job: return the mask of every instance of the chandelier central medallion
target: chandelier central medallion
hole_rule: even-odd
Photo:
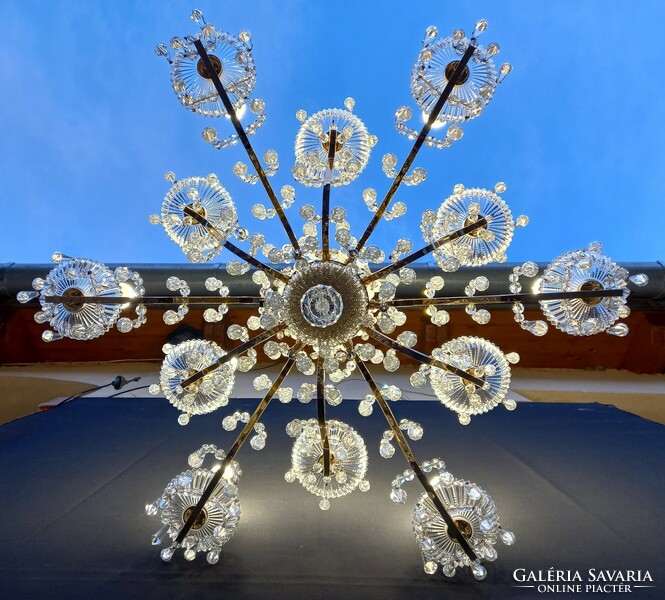
[[[353,265],[343,265],[336,262],[325,262],[315,261],[305,265],[294,274],[278,299],[266,301],[265,310],[273,318],[277,320],[281,318],[287,327],[286,332],[293,339],[302,341],[313,346],[323,357],[333,358],[336,351],[346,352],[345,347],[347,341],[353,338],[368,320],[368,307],[369,299],[367,290]]]

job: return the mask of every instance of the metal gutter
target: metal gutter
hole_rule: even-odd
[[[204,295],[208,293],[204,286],[207,277],[215,277],[223,281],[229,287],[231,295],[255,295],[258,287],[251,280],[251,271],[244,275],[235,277],[228,274],[223,263],[189,264],[136,264],[127,265],[143,277],[147,295],[159,295],[166,291],[165,282],[168,277],[174,275],[187,281],[190,286],[192,295]],[[397,297],[420,297],[427,281],[436,274],[445,278],[443,293],[449,296],[461,296],[470,279],[484,274],[490,281],[490,293],[508,293],[508,277],[517,263],[496,264],[478,268],[461,268],[454,273],[443,273],[434,262],[411,264],[418,276],[414,284],[399,286]],[[635,263],[619,263],[632,274],[644,273],[649,276],[649,284],[642,288],[631,286],[630,307],[635,310],[652,311],[665,311],[665,266],[662,261]],[[53,268],[54,264],[34,264],[6,263],[0,265],[0,305],[18,307],[34,308],[34,303],[20,305],[15,298],[19,291],[32,289],[31,282],[35,277],[44,277]],[[548,263],[538,263],[542,271]],[[523,284],[527,284],[530,280],[523,278]],[[110,269],[120,265],[109,264]]]

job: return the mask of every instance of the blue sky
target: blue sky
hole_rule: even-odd
[[[409,77],[426,26],[434,24],[446,33],[460,27],[469,31],[480,17],[491,25],[480,41],[500,43],[499,62],[510,61],[515,67],[483,115],[465,126],[465,137],[448,150],[423,149],[415,165],[427,168],[428,180],[416,188],[403,187],[396,196],[410,207],[406,217],[381,225],[376,238],[389,251],[401,235],[420,243],[419,217],[426,208],[437,208],[459,181],[469,187],[491,187],[500,179],[509,185],[504,197],[514,214],[528,214],[532,224],[518,231],[508,254],[510,261],[548,261],[563,252],[600,240],[609,256],[622,261],[652,261],[665,258],[663,196],[664,44],[659,40],[665,9],[663,1],[583,0],[474,2],[244,1],[63,1],[0,0],[0,74],[4,92],[0,100],[0,169],[4,225],[0,239],[0,262],[47,262],[54,251],[111,262],[185,262],[184,256],[159,227],[148,225],[148,214],[158,211],[168,187],[162,173],[171,169],[180,177],[215,172],[236,201],[243,225],[254,231],[264,230],[274,244],[287,241],[275,220],[263,226],[249,215],[251,205],[264,199],[261,187],[244,184],[230,172],[234,162],[246,159],[240,146],[218,152],[201,140],[201,130],[209,124],[228,134],[231,124],[202,118],[183,109],[171,91],[167,63],[153,54],[155,43],[197,31],[188,13],[198,7],[217,28],[235,33],[246,28],[252,33],[258,80],[254,95],[267,101],[268,121],[252,140],[259,154],[270,148],[279,151],[281,170],[272,180],[275,187],[292,182],[293,142],[298,127],[294,112],[302,107],[310,114],[327,107],[340,107],[347,96],[356,98],[355,112],[380,139],[367,170],[351,185],[333,190],[332,203],[346,206],[354,233],[360,234],[370,216],[361,198],[362,189],[372,186],[382,195],[390,183],[381,170],[381,155],[392,151],[402,160],[411,144],[393,130],[394,109],[410,102]],[[320,191],[296,185],[297,204],[288,212],[299,230],[298,204],[320,204]]]

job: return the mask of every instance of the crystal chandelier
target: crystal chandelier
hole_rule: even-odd
[[[182,106],[206,118],[227,117],[236,132],[226,136],[208,125],[202,138],[219,150],[241,142],[253,166],[238,161],[232,172],[247,184],[262,183],[270,205],[254,204],[251,214],[261,220],[278,218],[289,241],[278,247],[240,226],[234,201],[215,174],[178,179],[171,171],[165,177],[171,185],[158,214],[150,215],[150,222],[161,226],[192,263],[209,261],[225,248],[237,257],[225,266],[230,277],[251,272],[258,290],[255,296],[234,296],[219,278],[205,280],[206,295],[192,296],[186,281],[169,276],[164,296],[146,296],[141,275],[124,266],[112,270],[97,261],[53,254],[54,268],[17,297],[20,302],[40,301],[35,321],[49,324],[42,340],[98,338],[114,326],[125,334],[145,324],[148,308],[167,308],[162,317],[169,326],[181,322],[189,310],[203,310],[206,322],[220,322],[234,305],[256,307],[246,326],[231,324],[226,333],[240,344],[229,351],[206,339],[166,345],[158,383],[149,387],[152,394],[163,394],[179,412],[179,424],[230,404],[237,372],[250,372],[258,361],[258,349],[282,367],[276,377],[255,376],[253,388],[266,393],[253,413],[235,411],[222,419],[225,431],[243,427],[228,450],[207,443],[188,457],[189,468],[175,476],[145,512],[162,522],[152,544],[169,540],[160,557],[168,562],[180,548],[188,561],[203,553],[213,565],[238,526],[241,512],[238,485],[242,472],[234,458],[249,436],[252,449],[264,449],[268,433],[260,420],[272,400],[316,402],[317,418],[290,421],[286,433],[295,439],[286,482],[297,481],[328,511],[334,498],[369,490],[367,446],[351,426],[327,416],[327,407],[341,404],[340,382],[358,370],[370,390],[358,405],[361,416],[370,417],[376,404],[389,425],[378,446],[381,457],[392,458],[396,443],[410,466],[393,480],[390,496],[395,503],[406,503],[405,484],[416,479],[423,488],[414,505],[411,521],[426,573],[453,576],[458,567],[469,566],[477,580],[487,576],[482,562],[495,560],[497,541],[512,545],[515,535],[503,528],[493,499],[478,485],[450,474],[441,458],[418,461],[409,442],[423,437],[423,424],[395,417],[389,404],[402,398],[397,385],[377,385],[367,362],[395,373],[403,355],[421,364],[409,379],[414,388],[429,384],[442,404],[456,413],[461,424],[502,404],[511,411],[517,403],[508,396],[511,368],[520,358],[515,352],[506,354],[485,338],[464,336],[448,341],[428,354],[419,351],[417,335],[404,329],[406,307],[423,307],[434,325],[443,326],[451,319],[447,309],[461,306],[478,325],[490,323],[489,306],[510,305],[517,325],[538,337],[547,334],[546,320],[526,320],[524,302],[537,301],[548,322],[569,335],[627,335],[628,284],[647,285],[645,274],[631,275],[603,254],[599,243],[558,256],[541,274],[533,261],[513,268],[508,294],[488,295],[489,280],[481,275],[470,280],[462,297],[445,296],[443,275],[431,277],[421,297],[396,297],[398,286],[416,281],[412,263],[431,253],[443,273],[504,261],[516,228],[529,224],[527,216],[514,217],[502,197],[507,187],[500,181],[491,190],[458,185],[438,209],[425,210],[420,224],[425,245],[416,251],[409,239],[400,239],[389,255],[368,241],[381,220],[395,220],[406,213],[405,203],[392,201],[400,185],[415,186],[425,182],[425,169],[412,166],[422,146],[446,149],[463,136],[462,124],[482,114],[512,65],[495,63],[499,45],[477,43],[488,24],[481,19],[469,37],[460,29],[442,38],[435,27],[428,27],[411,74],[411,94],[425,122],[419,132],[409,125],[414,109],[404,105],[395,112],[395,129],[414,143],[400,168],[395,154],[384,154],[381,167],[391,183],[382,200],[371,187],[361,194],[373,217],[358,239],[352,235],[343,206],[331,207],[331,189],[352,183],[365,169],[377,140],[354,113],[354,99],[346,98],[344,108],[324,109],[309,116],[299,109],[292,178],[306,186],[323,188],[320,212],[312,204],[300,207],[303,236],[295,234],[285,213],[295,202],[295,187],[284,184],[278,197],[269,179],[278,171],[278,153],[268,149],[261,163],[249,139],[266,121],[265,102],[251,97],[256,78],[250,34],[218,32],[197,9],[191,13],[201,32],[158,45],[155,52],[169,61],[172,87]],[[283,384],[293,368],[311,379],[295,390]],[[244,127],[240,120],[248,107],[253,121]],[[231,239],[249,245],[244,250]]]

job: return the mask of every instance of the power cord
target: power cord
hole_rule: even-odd
[[[148,385],[139,386],[116,393],[108,397],[110,398],[114,398],[123,394],[125,394],[150,387],[149,383]]]
[[[138,377],[128,380],[123,376],[118,375],[110,382],[106,384],[98,386],[95,386],[87,390],[82,391],[70,396],[58,404],[57,406],[61,406],[71,401],[79,398],[95,391],[111,386],[115,389],[119,390],[129,383],[139,381],[142,377]]]

